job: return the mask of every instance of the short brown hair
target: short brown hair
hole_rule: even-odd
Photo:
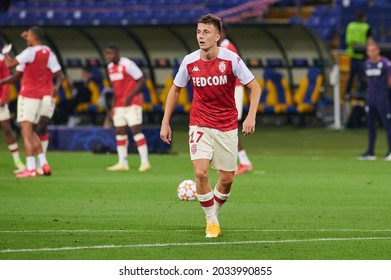
[[[221,18],[216,16],[212,14],[208,14],[203,16],[198,20],[198,23],[206,24],[210,24],[214,26],[218,31],[220,34],[222,30],[222,23]]]

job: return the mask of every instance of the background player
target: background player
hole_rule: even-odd
[[[49,137],[47,128],[54,114],[55,108],[55,102],[54,98],[58,95],[58,90],[62,84],[64,79],[64,75],[62,71],[57,71],[55,75],[56,75],[56,85],[51,91],[47,91],[43,92],[44,96],[43,95],[40,112],[40,117],[36,128],[36,132],[40,139],[44,153],[46,154],[49,142]],[[16,67],[16,71],[23,72],[26,66],[21,64]],[[27,41],[27,30],[20,35]],[[48,80],[48,84],[52,82]],[[47,76],[50,76],[49,72]]]
[[[365,74],[367,78],[368,84],[366,98],[366,104],[365,109],[367,117],[368,131],[368,150],[362,155],[357,158],[360,160],[375,160],[376,158],[374,151],[376,138],[376,122],[379,117],[386,131],[388,147],[388,151],[384,159],[391,162],[391,118],[388,89],[391,87],[391,62],[386,58],[380,55],[379,47],[373,41],[367,45],[367,54],[368,58],[364,64]]]
[[[148,149],[145,137],[141,130],[142,118],[142,104],[141,89],[145,82],[145,79],[141,70],[134,62],[124,57],[120,57],[119,49],[116,45],[112,44],[106,47],[105,53],[108,64],[108,69],[109,77],[113,85],[114,92],[113,109],[113,122],[116,129],[116,133],[117,151],[119,159],[119,163],[107,168],[110,171],[114,171],[129,170],[128,159],[127,161],[128,151],[128,145],[127,126],[129,126],[138,150],[141,159],[141,163],[139,169],[140,172],[147,171],[151,168],[148,157]]]
[[[9,92],[10,89],[8,84],[2,84],[0,81],[0,123],[1,127],[4,132],[6,138],[6,142],[9,150],[12,155],[15,166],[17,168],[16,172],[21,172],[25,170],[25,166],[20,159],[18,145],[12,131],[10,123],[10,114],[7,103],[8,102]],[[9,71],[4,62],[4,56],[0,53],[0,80],[9,76]]]
[[[23,65],[24,69],[21,88],[18,99],[18,108],[17,119],[20,124],[25,148],[27,170],[16,175],[20,178],[36,177],[37,175],[35,155],[37,155],[40,167],[43,171],[44,175],[51,175],[51,170],[43,151],[41,143],[37,135],[34,130],[34,125],[38,123],[40,116],[40,110],[43,97],[49,93],[54,96],[57,93],[62,81],[61,77],[62,75],[61,68],[55,56],[48,47],[43,44],[44,36],[44,32],[42,28],[35,26],[30,28],[24,36],[28,47],[15,58],[11,58],[7,52],[5,55],[6,66],[10,68],[19,65]],[[53,73],[58,78],[54,87],[53,85]],[[12,81],[13,77],[7,81]]]
[[[235,172],[236,175],[243,174],[252,171],[253,167],[241,142],[239,136],[238,141],[238,153],[239,163],[240,163]],[[238,121],[241,121],[243,112],[244,87],[237,78],[235,86],[235,102],[238,113]],[[220,47],[226,48],[239,55],[239,53],[235,45],[227,38],[228,27],[225,25],[222,26],[221,37],[219,43]]]
[[[242,131],[245,135],[254,134],[256,113],[261,93],[261,89],[251,73],[238,55],[226,49],[219,48],[217,44],[220,39],[221,25],[221,19],[210,14],[199,19],[197,27],[197,39],[200,49],[186,56],[182,62],[173,84],[168,93],[160,134],[161,139],[166,143],[170,143],[172,139],[172,132],[169,122],[180,92],[181,88],[186,86],[189,80],[192,82],[194,93],[190,115],[189,145],[191,158],[196,178],[197,196],[205,214],[207,223],[206,232],[206,238],[215,238],[220,236],[220,228],[217,216],[221,207],[226,201],[230,194],[236,168],[238,132],[237,113],[234,96],[236,77],[251,90],[249,113],[243,123]],[[210,165],[218,171],[219,179],[213,192],[210,185],[208,173]]]

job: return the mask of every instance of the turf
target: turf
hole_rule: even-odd
[[[193,179],[192,167],[187,152],[186,127],[176,127],[174,131],[173,153],[169,155],[151,155],[152,170],[147,173],[137,173],[138,155],[130,155],[131,168],[129,172],[110,173],[104,168],[116,162],[116,155],[97,155],[87,152],[49,152],[48,157],[53,169],[53,176],[23,180],[14,178],[10,156],[3,146],[0,155],[0,259],[256,259],[391,259],[391,190],[390,175],[391,163],[380,159],[372,162],[355,160],[356,156],[366,149],[366,130],[359,130],[338,132],[322,128],[260,127],[255,136],[243,140],[255,168],[252,173],[235,177],[232,195],[221,212],[220,219],[223,236],[213,240],[204,239],[205,222],[198,202],[180,202],[176,196],[176,187],[183,179]],[[380,130],[377,148],[378,156],[386,153],[384,132]],[[212,184],[216,183],[216,174],[212,169],[210,175]],[[1,135],[0,143],[5,142]]]

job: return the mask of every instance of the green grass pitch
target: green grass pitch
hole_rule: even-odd
[[[386,153],[384,131],[379,131],[377,147],[378,161],[358,161],[354,158],[364,151],[366,146],[366,130],[337,132],[321,128],[264,127],[260,126],[256,135],[246,138],[241,138],[255,167],[252,173],[235,177],[232,195],[220,213],[220,221],[223,237],[211,240],[204,239],[205,221],[198,202],[180,202],[176,196],[176,187],[183,179],[194,179],[192,168],[188,153],[186,127],[174,127],[173,155],[151,155],[152,171],[140,174],[137,170],[139,160],[138,155],[130,155],[131,171],[113,173],[105,171],[106,167],[116,162],[117,155],[97,155],[87,152],[49,152],[48,157],[53,169],[53,176],[19,180],[13,176],[11,158],[4,145],[4,137],[0,136],[0,259],[235,259],[391,259],[391,162],[386,162],[380,157]],[[212,186],[217,180],[216,173],[211,169],[210,174]]]

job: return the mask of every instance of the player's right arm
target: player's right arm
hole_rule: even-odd
[[[177,103],[178,98],[181,88],[173,84],[170,89],[167,96],[162,123],[160,133],[161,140],[168,144],[170,144],[172,139],[172,133],[170,125],[170,119],[173,112]]]
[[[27,48],[14,58],[11,58],[8,52],[4,54],[5,59],[5,63],[8,68],[12,68],[17,66],[21,64],[26,64],[32,62],[34,59],[35,55],[31,48]]]
[[[11,58],[9,55],[9,53],[5,53],[4,56],[5,60],[4,60],[6,65],[8,68],[12,68],[18,65],[19,63],[17,59],[15,58]]]
[[[190,79],[189,74],[187,70],[187,62],[188,56],[186,56],[182,62],[176,75],[173,84],[170,89],[168,93],[165,105],[164,114],[161,127],[160,136],[165,143],[170,144],[172,139],[172,133],[171,128],[169,123],[172,114],[175,108],[181,88],[185,87]]]

